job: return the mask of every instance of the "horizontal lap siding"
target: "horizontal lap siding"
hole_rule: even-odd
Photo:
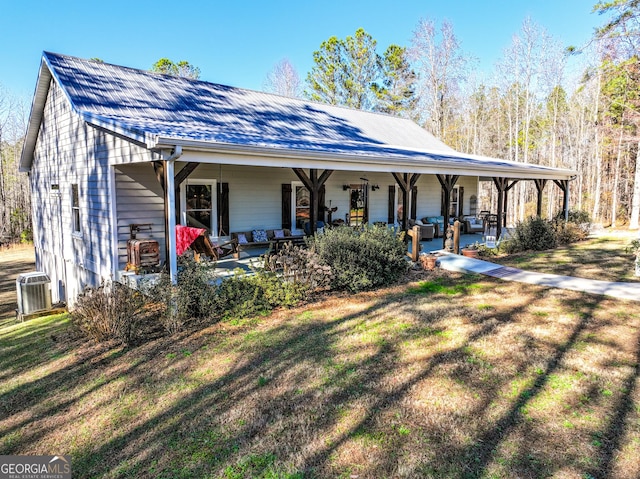
[[[40,264],[52,277],[54,300],[58,290],[65,291],[71,298],[86,285],[97,285],[101,279],[111,277],[113,270],[111,207],[113,200],[110,196],[110,165],[132,161],[147,161],[152,158],[145,149],[87,125],[80,117],[73,112],[65,96],[56,83],[52,82],[49,92],[34,154],[31,176],[33,201],[34,241]],[[79,184],[79,197],[81,224],[81,235],[73,235],[72,227],[71,185],[75,183]],[[138,203],[129,218],[118,220],[118,234],[122,222],[138,222],[136,218],[142,210],[147,214],[148,207]],[[59,196],[51,194],[51,184],[59,184]],[[126,201],[123,207],[118,207],[119,211],[127,207]],[[145,197],[137,190],[139,197]],[[65,279],[68,284],[61,286]],[[51,259],[60,257],[61,261]],[[126,254],[126,238],[124,245]]]
[[[87,126],[71,109],[62,91],[52,81],[34,154],[31,175],[36,252],[44,257],[61,257],[63,261],[52,268],[52,260],[41,260],[54,270],[55,281],[62,281],[66,277],[66,292],[73,294],[87,285],[96,285],[101,277],[111,274],[110,238],[111,230],[110,225],[108,188],[109,182],[108,175],[106,135]],[[72,217],[71,186],[76,182],[79,186],[79,201],[81,225],[81,235],[72,234]],[[52,193],[51,184],[59,184],[59,196]],[[62,271],[65,267],[72,273],[66,274]]]
[[[230,231],[235,232],[256,229],[281,228],[281,184],[299,180],[290,168],[279,168],[206,164],[200,164],[189,177],[190,180],[212,180],[229,184],[230,204]],[[370,186],[377,185],[381,188],[369,192],[369,220],[386,222],[388,217],[388,186],[396,184],[392,174],[348,171],[334,171],[326,183],[326,206],[338,207],[337,211],[332,215],[333,219],[344,219],[349,210],[349,192],[342,189],[345,184],[362,184],[361,177],[368,178]],[[440,214],[441,188],[437,178],[432,175],[421,175],[418,181],[418,201],[417,210],[418,218]],[[477,193],[477,177],[462,177],[457,184],[465,186],[464,203],[464,211],[469,211],[469,197]],[[180,171],[184,164],[180,162],[176,165],[176,171]]]
[[[151,232],[143,231],[137,235],[137,239],[153,239],[158,241],[162,259],[164,260],[165,243],[164,230],[164,204],[163,193],[151,163],[144,164],[122,165],[115,168],[116,185],[117,230],[118,246],[118,269],[123,269],[127,262],[127,242],[130,237],[130,224],[151,224]]]

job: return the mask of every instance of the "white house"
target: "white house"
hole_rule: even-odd
[[[53,300],[72,302],[83,287],[116,275],[127,263],[126,249],[133,225],[142,225],[138,236],[158,239],[162,258],[176,275],[175,224],[196,223],[207,228],[213,237],[227,237],[231,232],[263,228],[300,228],[302,221],[327,220],[326,210],[336,208],[332,219],[391,223],[409,218],[474,214],[479,177],[492,178],[502,198],[516,181],[534,180],[541,191],[549,179],[564,190],[566,211],[569,182],[576,172],[458,153],[409,120],[170,76],[44,52],[32,106],[28,130],[20,164],[21,170],[30,174],[33,199],[34,237],[37,269],[51,275]]]

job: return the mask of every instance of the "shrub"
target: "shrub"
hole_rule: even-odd
[[[480,257],[493,257],[497,255],[497,249],[488,247],[486,245],[482,244],[477,247],[478,253]]]
[[[630,244],[625,248],[625,252],[628,253],[635,255],[636,257],[640,257],[640,239],[635,239],[630,242]]]
[[[114,340],[126,345],[136,339],[138,332],[140,314],[145,303],[145,298],[141,293],[117,282],[106,281],[96,288],[86,288],[78,298],[76,304],[70,312],[71,319],[85,334],[98,341]]]
[[[530,250],[539,251],[554,248],[557,243],[557,236],[552,222],[538,217],[531,217],[518,223],[510,239],[501,245],[501,249],[509,254],[517,252]]]
[[[331,269],[327,266],[321,264],[316,254],[310,250],[286,244],[279,253],[263,256],[263,269],[255,270],[253,275],[247,275],[243,270],[238,270],[234,276],[223,280],[216,286],[216,310],[219,317],[226,318],[239,318],[265,314],[277,307],[292,307],[308,297],[314,291],[325,289],[329,286],[331,278]]]
[[[158,281],[145,291],[155,301],[162,305],[159,319],[167,332],[173,334],[183,329],[185,324],[191,320],[210,319],[215,313],[215,289],[211,284],[215,278],[213,274],[214,263],[198,263],[192,258],[181,258],[181,263],[178,269],[177,284],[172,285],[168,274],[163,273]]]
[[[218,316],[224,319],[249,317],[267,313],[279,306],[290,307],[295,305],[306,296],[307,289],[303,284],[287,281],[273,272],[261,270],[252,275],[248,275],[244,271],[240,270],[233,276],[222,280],[215,288],[215,309]]]
[[[264,257],[264,266],[266,270],[275,273],[280,273],[282,278],[285,283],[293,283],[303,290],[310,293],[315,291],[328,289],[331,283],[332,275],[331,267],[327,265],[323,265],[317,253],[311,250],[298,246],[294,246],[289,243],[284,245],[283,249],[278,253],[270,255]]]
[[[216,286],[216,314],[224,319],[235,317],[239,318],[254,316],[258,314],[264,314],[272,309],[265,298],[263,289],[252,281],[249,278],[243,271],[238,271],[235,275],[224,279]]]
[[[309,241],[309,248],[317,254],[322,264],[330,266],[333,274],[331,282],[333,288],[340,289],[345,289],[356,292],[394,283],[407,271],[409,264],[405,258],[406,247],[401,237],[396,236],[393,231],[385,227],[365,225],[362,229],[356,229],[346,226],[326,229],[323,234],[317,235]]]
[[[585,240],[588,236],[588,230],[585,234],[585,230],[577,224],[565,221],[559,221],[554,224],[558,244],[569,244]]]
[[[568,218],[566,221],[561,212],[554,218],[554,226],[556,231],[558,243],[563,244],[567,244],[579,241],[582,241],[588,238],[592,226],[591,218],[588,212],[581,210],[570,210],[568,213]]]

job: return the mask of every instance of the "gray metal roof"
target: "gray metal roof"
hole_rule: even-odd
[[[67,96],[73,110],[87,122],[132,139],[150,149],[176,145],[187,145],[213,151],[221,147],[230,150],[311,155],[318,159],[357,158],[361,161],[383,161],[406,168],[423,163],[438,168],[470,168],[480,174],[499,176],[565,178],[575,175],[573,171],[521,164],[493,158],[479,157],[456,152],[412,121],[381,114],[361,111],[171,76],[45,52],[42,63],[21,164],[22,169],[28,169],[31,163],[50,79],[54,78]]]

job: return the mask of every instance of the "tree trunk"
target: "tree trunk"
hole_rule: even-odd
[[[631,213],[630,224],[630,229],[639,229],[640,211],[640,140],[638,146],[636,153],[635,171],[634,180],[634,187],[633,192]]]
[[[615,227],[617,220],[618,198],[618,193],[620,172],[622,149],[623,128],[621,126],[618,144],[616,163],[615,169],[613,173],[614,175],[613,181],[612,196],[612,205],[611,210],[612,226]]]

